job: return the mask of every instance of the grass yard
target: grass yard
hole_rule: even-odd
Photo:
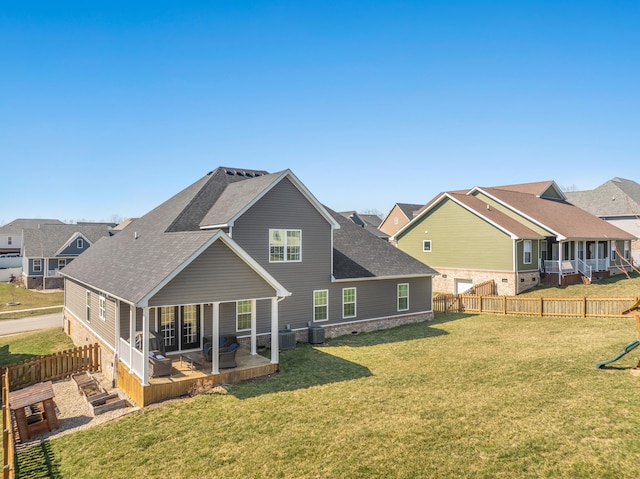
[[[0,369],[4,366],[22,361],[38,356],[51,354],[71,349],[75,347],[70,337],[65,334],[61,328],[53,328],[42,330],[23,333],[18,335],[0,336]]]
[[[621,298],[634,298],[640,296],[640,275],[635,271],[631,273],[629,278],[625,275],[616,275],[602,280],[598,282],[590,285],[580,284],[563,287],[540,286],[519,295],[523,297],[598,297]]]
[[[0,313],[36,308],[61,306],[64,302],[64,293],[60,291],[50,292],[45,293],[37,291],[28,290],[23,287],[16,286],[12,284],[0,282]],[[53,308],[48,310],[24,313],[6,314],[0,314],[0,321],[3,319],[10,319],[55,312],[62,308],[55,309]],[[9,302],[17,302],[21,304],[13,306],[8,305]]]
[[[612,357],[637,335],[632,319],[559,319],[460,314],[438,316],[437,321],[330,340],[325,347],[302,345],[281,355],[281,374],[270,379],[233,386],[227,395],[215,394],[168,402],[102,426],[56,439],[21,453],[19,477],[90,478],[372,478],[637,478],[640,453],[640,379],[627,371],[637,363],[640,353],[635,351],[606,370],[595,370],[595,362]]]

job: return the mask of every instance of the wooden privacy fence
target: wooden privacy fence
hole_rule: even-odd
[[[433,310],[437,313],[460,312],[490,313],[495,314],[567,317],[602,317],[623,318],[622,312],[627,310],[637,302],[638,298],[536,298],[528,297],[506,296],[457,295],[450,294],[437,296],[433,300]]]
[[[9,406],[9,375],[5,373],[1,375],[2,405],[2,427],[3,449],[3,479],[15,479],[15,445],[14,436],[11,418],[11,412]]]
[[[49,380],[54,381],[69,377],[73,374],[84,371],[95,372],[100,370],[100,346],[96,343],[63,352],[31,359],[7,366],[6,370],[9,376],[11,391]]]
[[[3,451],[3,474],[2,479],[15,479],[15,441],[11,416],[11,412],[9,408],[9,392],[28,386],[49,380],[53,381],[69,377],[73,374],[86,371],[95,372],[100,370],[100,348],[97,343],[75,349],[36,358],[7,366],[2,370],[2,429]]]

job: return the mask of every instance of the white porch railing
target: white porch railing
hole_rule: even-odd
[[[129,367],[131,367],[131,360],[130,347],[129,342],[122,338],[119,338],[119,358],[123,363]]]
[[[587,259],[586,262],[592,269],[594,271],[606,271],[608,268],[608,261],[605,257],[604,259]]]
[[[585,261],[579,259],[573,260],[565,260],[561,261],[555,260],[544,260],[544,272],[551,274],[556,274],[560,273],[565,274],[577,273],[578,272],[591,279],[592,275],[594,271],[608,271],[608,258],[602,259],[589,259]]]
[[[134,348],[131,348],[129,342],[122,338],[119,338],[119,359],[135,374],[141,379],[143,378],[143,368],[144,364],[143,359],[143,353]]]
[[[580,259],[577,260],[578,271],[584,276],[590,280],[592,279],[592,268],[591,266]]]
[[[574,260],[565,260],[561,261],[557,260],[544,260],[544,272],[551,274],[557,274],[561,272],[563,274],[570,274],[578,271],[577,266]]]
[[[60,275],[60,270],[58,269],[54,269],[52,270],[48,270],[47,273],[46,277],[59,277]]]

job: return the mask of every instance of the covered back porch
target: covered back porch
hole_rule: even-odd
[[[133,401],[142,407],[168,399],[187,395],[196,388],[205,386],[212,387],[228,384],[233,384],[252,379],[268,376],[278,372],[278,364],[274,364],[267,358],[259,354],[253,356],[246,347],[241,347],[236,356],[237,367],[222,370],[217,374],[211,374],[211,363],[204,360],[200,362],[189,361],[179,355],[168,356],[171,360],[171,371],[168,376],[150,377],[148,385],[143,386],[142,381],[137,375],[130,372],[129,368],[124,362],[120,361],[117,366],[117,379],[118,387]]]
[[[207,380],[211,385],[228,384],[272,374],[278,370],[279,357],[278,316],[279,297],[185,305],[170,305],[140,308],[126,303],[119,303],[118,341],[114,364],[116,383],[132,400],[142,407],[168,398],[185,395],[199,381]],[[234,352],[229,362],[229,345],[225,345],[225,338],[232,338]],[[258,348],[270,351],[269,357],[258,354]]]
[[[553,238],[548,238],[540,242],[540,262],[539,269],[541,273],[557,277],[558,285],[563,285],[580,282],[590,283],[596,279],[630,270],[632,266],[630,254],[631,248],[630,240],[604,240],[576,239],[557,241]]]

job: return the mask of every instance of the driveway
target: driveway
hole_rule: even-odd
[[[54,313],[16,319],[0,319],[0,336],[20,333],[22,332],[63,326],[62,316],[62,312]]]

